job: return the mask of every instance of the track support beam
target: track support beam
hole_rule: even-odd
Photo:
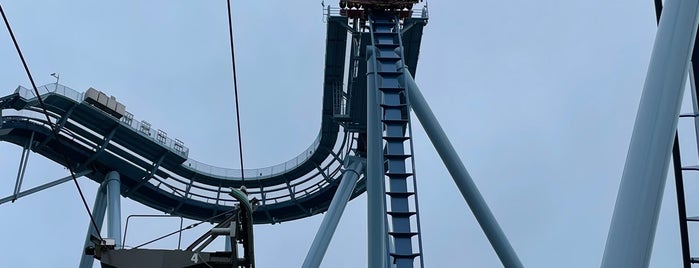
[[[32,132],[29,140],[27,144],[23,149],[20,161],[18,172],[14,189],[12,203],[17,199],[19,194],[21,190],[21,186],[23,181],[29,156],[31,152],[34,138],[35,132]]]
[[[41,185],[22,192],[8,196],[4,198],[0,199],[0,205],[20,198],[41,191],[61,184],[72,180],[72,176],[69,175],[63,178]],[[91,173],[91,171],[87,170],[85,171],[80,171],[75,174],[76,178],[87,175]]]
[[[105,215],[108,214],[108,223],[107,238],[114,239],[115,243],[115,248],[121,248],[121,219],[120,196],[120,177],[117,171],[112,171],[107,174],[105,179],[98,189],[92,211],[94,220],[97,226],[103,226]],[[90,255],[86,255],[84,251],[87,247],[94,245],[90,238],[98,235],[99,230],[95,230],[95,228],[91,222],[88,223],[88,231],[86,235],[86,239],[82,251],[82,256],[79,268],[92,268],[94,261],[94,257]]]
[[[342,176],[338,188],[324,217],[302,266],[304,268],[315,268],[319,267],[330,243],[333,235],[341,218],[344,211],[356,184],[358,178],[363,171],[363,163],[359,158],[351,157],[346,161]]]
[[[108,217],[108,224],[107,237],[115,240],[116,244],[116,248],[120,248],[122,239],[121,238],[121,217],[120,194],[120,178],[119,173],[115,171],[110,171],[107,175],[105,180],[107,193],[108,203],[107,209]]]
[[[648,267],[652,250],[668,170],[670,155],[677,124],[682,96],[689,67],[689,63],[697,28],[697,16],[699,12],[699,2],[695,0],[667,0],[663,9],[659,24],[643,91],[641,98],[610,227],[601,268],[624,267]]]
[[[407,79],[407,85],[411,106],[422,126],[452,177],[457,187],[468,204],[503,265],[508,268],[519,268],[523,266],[517,255],[479,191],[448,138],[431,109],[424,98],[407,68],[403,68],[403,72]]]

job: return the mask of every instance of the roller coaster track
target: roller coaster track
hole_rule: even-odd
[[[188,158],[189,149],[180,142],[159,134],[151,129],[149,124],[126,117],[119,119],[86,102],[84,94],[56,83],[40,87],[42,98],[51,116],[59,129],[60,141],[53,135],[47,122],[40,117],[37,97],[29,90],[21,86],[12,94],[0,98],[0,107],[4,114],[0,123],[0,140],[28,148],[61,165],[73,165],[74,170],[97,182],[102,182],[109,171],[118,171],[121,177],[122,195],[163,212],[192,219],[203,220],[230,210],[236,201],[227,194],[229,187],[241,187],[241,174],[245,174],[245,185],[250,196],[258,199],[260,204],[253,216],[255,224],[275,223],[307,217],[326,211],[337,188],[343,159],[350,154],[362,155],[362,137],[366,127],[366,61],[363,47],[370,42],[371,36],[346,17],[331,13],[328,8],[326,48],[321,127],[316,140],[295,158],[281,164],[265,168],[240,170],[216,167]],[[406,64],[411,74],[415,74],[422,33],[427,18],[424,14],[405,19],[402,36]],[[366,190],[363,177],[358,181],[352,194],[352,199]],[[349,75],[347,83],[342,83],[345,72]],[[348,52],[348,35],[351,44]],[[25,111],[18,116],[15,111]]]

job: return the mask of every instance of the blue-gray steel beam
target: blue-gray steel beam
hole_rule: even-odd
[[[379,92],[377,87],[376,60],[375,50],[373,46],[367,46],[367,130],[367,164],[366,181],[368,214],[367,218],[368,230],[368,268],[376,268],[385,266],[387,255],[386,227],[385,220],[386,215],[385,196],[385,186],[383,170],[383,151],[382,132],[380,118],[380,113],[378,96]]]
[[[648,267],[653,245],[668,169],[671,149],[676,129],[681,102],[689,67],[690,58],[696,34],[699,10],[699,0],[667,0],[660,19],[651,58],[621,181],[607,240],[601,267],[605,268],[618,267]]]
[[[106,189],[106,183],[102,183],[97,192],[95,200],[92,211],[93,218],[96,225],[101,227],[103,223],[107,206]],[[94,257],[89,255],[85,255],[84,249],[90,246],[94,246],[90,239],[91,236],[98,236],[97,234],[98,230],[96,230],[93,224],[90,221],[88,224],[88,230],[86,236],[84,245],[81,249],[81,260],[78,268],[89,268],[93,267]]]
[[[153,178],[165,158],[167,154],[163,153],[156,162],[154,162],[150,170],[147,170],[142,179],[139,181],[137,185],[131,188],[126,190],[125,195],[125,196],[129,197],[131,192],[135,192],[152,178]]]
[[[119,248],[122,240],[121,237],[121,216],[120,193],[120,186],[121,186],[119,173],[115,171],[110,171],[107,175],[105,180],[107,193],[108,203],[107,209],[108,217],[108,224],[107,237],[116,240],[116,248]]]
[[[34,193],[53,187],[72,180],[72,176],[66,176],[66,177],[44,184],[16,194],[0,199],[0,204],[6,203]],[[76,178],[87,175],[91,173],[91,171],[87,170],[86,171],[82,171],[75,174]]]
[[[88,166],[95,160],[102,155],[111,140],[114,136],[119,127],[118,125],[111,130],[107,136],[105,136],[101,144],[96,148],[95,147],[95,152],[91,154],[89,158],[79,165],[79,168],[89,167]]]
[[[14,190],[13,194],[14,196],[13,201],[17,199],[17,196],[21,190],[21,187],[26,169],[27,164],[29,156],[31,152],[33,140],[35,133],[36,132],[32,132],[30,138],[29,142],[27,144],[23,149],[21,157],[17,176]]]
[[[403,68],[403,72],[407,78],[407,86],[409,99],[411,107],[452,177],[457,187],[468,204],[503,265],[508,268],[516,268],[523,267],[521,262],[478,189],[438,121],[436,117],[427,103],[409,72],[407,68]]]
[[[319,267],[330,243],[334,233],[340,220],[356,184],[358,178],[363,171],[363,165],[360,159],[354,158],[348,158],[337,190],[324,217],[302,266],[304,268],[315,268]]]
[[[72,113],[79,104],[80,103],[74,103],[67,111],[56,123],[54,127],[54,131],[52,131],[50,135],[35,147],[36,149],[40,149],[42,148],[51,141],[56,138],[63,127]],[[57,89],[57,85],[56,83],[56,87]]]

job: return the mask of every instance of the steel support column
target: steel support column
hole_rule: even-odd
[[[457,187],[461,193],[497,254],[504,267],[511,268],[523,267],[521,262],[478,189],[459,157],[441,126],[420,91],[417,85],[410,74],[407,68],[403,68],[403,72],[407,77],[407,85],[409,100],[412,108],[422,126],[452,177]]]
[[[340,220],[358,179],[363,170],[363,165],[360,159],[352,157],[346,162],[342,177],[337,190],[324,217],[307,255],[302,266],[304,268],[315,268],[319,267],[326,252],[329,244]]]
[[[377,72],[373,71],[367,74],[367,167],[366,174],[367,208],[368,214],[367,218],[368,230],[368,268],[376,268],[385,266],[387,256],[386,239],[386,223],[385,186],[383,168],[383,148],[381,119],[379,105],[379,94],[376,83]],[[375,48],[371,46],[367,46],[367,70],[377,70],[374,66],[376,61]]]
[[[697,16],[699,12],[699,0],[667,0],[660,19],[653,50],[630,144],[613,214],[601,267],[605,268],[620,267],[648,267],[653,245],[669,163],[671,149],[676,129],[681,102],[697,27]]]
[[[119,173],[115,171],[110,171],[107,175],[105,180],[107,193],[108,203],[107,209],[108,217],[108,224],[107,237],[116,240],[116,248],[119,248],[121,243],[121,217],[120,194],[120,178]]]
[[[106,181],[98,189],[92,211],[92,215],[96,225],[101,227],[103,223],[107,206],[106,189]],[[78,268],[89,268],[93,267],[94,257],[90,255],[85,255],[84,249],[90,246],[94,246],[90,239],[91,236],[99,236],[97,231],[91,221],[88,224],[88,230],[86,236],[84,245],[81,249],[81,260]]]

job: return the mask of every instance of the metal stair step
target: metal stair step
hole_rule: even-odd
[[[387,141],[395,141],[400,142],[405,141],[409,139],[409,137],[401,136],[384,136],[383,139]]]
[[[686,166],[682,167],[682,170],[688,170],[695,171],[699,171],[699,165],[695,165],[691,166]]]
[[[383,92],[401,92],[406,90],[402,87],[379,87],[379,90]]]
[[[398,34],[397,33],[390,31],[386,32],[374,32],[375,37],[376,35],[391,36],[396,36],[397,38]]]
[[[406,119],[382,119],[381,122],[386,123],[406,123],[409,121]]]
[[[413,173],[389,173],[391,172],[384,174],[392,178],[405,178],[409,177],[413,175]]]
[[[387,104],[385,102],[384,104],[380,104],[380,107],[385,108],[391,108],[395,109],[396,108],[402,108],[407,106],[407,104],[405,103]]]
[[[402,72],[398,71],[379,71],[376,73],[380,74],[395,75],[399,75],[403,74]]]
[[[418,235],[418,233],[416,232],[402,233],[404,232],[389,232],[389,235],[396,237],[403,238],[410,238],[416,235]]]
[[[390,253],[390,257],[391,256],[395,258],[409,259],[413,259],[420,256],[421,254],[418,253],[408,254]]]
[[[389,44],[385,43],[381,44],[382,43],[378,43],[373,45],[380,49],[383,48],[396,48],[400,46],[399,44]]]
[[[408,212],[390,211],[389,210],[388,214],[392,216],[397,217],[407,218],[416,214],[416,212],[406,211]]]
[[[386,192],[386,194],[392,197],[399,198],[406,198],[415,194],[412,192]]]
[[[411,156],[410,154],[384,154],[385,159],[402,160],[412,157]]]

